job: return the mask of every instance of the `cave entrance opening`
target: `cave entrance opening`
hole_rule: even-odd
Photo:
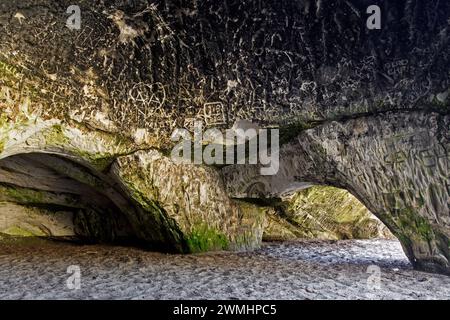
[[[346,190],[330,186],[315,185],[307,187],[283,197],[281,203],[275,206],[274,210],[269,213],[263,239],[267,241],[278,240],[310,239],[323,240],[370,239],[378,238],[383,239],[395,239],[389,229],[356,198]]]
[[[17,154],[0,160],[0,234],[7,237],[28,236],[44,237],[65,240],[75,240],[85,242],[112,242],[133,241],[133,230],[123,210],[124,197],[114,186],[114,181],[104,174],[75,161],[64,157],[51,154],[40,153]]]

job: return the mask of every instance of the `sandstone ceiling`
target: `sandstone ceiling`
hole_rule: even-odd
[[[69,1],[25,0],[20,2],[4,1],[0,2],[0,159],[28,153],[46,153],[55,156],[52,161],[72,161],[89,169],[89,177],[102,177],[94,193],[109,203],[117,197],[104,194],[115,178],[120,188],[116,191],[132,208],[127,220],[130,228],[142,241],[170,243],[180,251],[256,247],[261,240],[264,208],[248,200],[268,200],[296,190],[307,184],[325,184],[347,189],[380,218],[399,239],[414,266],[420,269],[448,273],[450,269],[450,173],[449,86],[450,78],[449,23],[450,3],[438,0],[370,1],[255,0],[203,1],[190,0],[144,1],[80,1],[82,19],[79,31],[67,27]],[[258,166],[236,165],[221,167],[181,165],[173,163],[166,154],[172,145],[170,135],[175,128],[191,129],[195,121],[201,121],[206,127],[229,128],[238,120],[246,120],[264,127],[279,128],[281,133],[280,169],[277,175],[264,177],[257,174]],[[383,9],[381,30],[368,30],[366,8],[377,3]],[[4,174],[0,181],[16,191],[15,197],[20,187],[43,191],[41,186],[20,186],[17,180],[6,182]],[[71,183],[75,184],[86,178],[77,176]]]

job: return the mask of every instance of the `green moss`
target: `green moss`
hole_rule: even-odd
[[[285,126],[280,127],[280,145],[286,144],[298,136],[301,132],[314,127],[315,126],[313,123],[295,122],[296,123],[292,123]]]
[[[2,113],[4,114],[0,114],[0,127],[3,127],[7,125],[8,123],[8,119],[6,115],[7,114]]]
[[[5,147],[7,139],[8,128],[7,127],[8,123],[8,119],[6,115],[7,114],[0,114],[0,153],[2,153]]]
[[[226,250],[229,246],[229,242],[227,237],[222,233],[212,228],[205,224],[201,224],[194,227],[191,232],[187,237],[187,243],[190,251],[194,253],[198,252],[202,252],[218,250]]]
[[[7,198],[11,198],[18,202],[19,203],[44,203],[45,201],[45,196],[41,191],[29,189],[22,188],[6,187],[0,186],[0,190],[2,194],[4,194]]]
[[[18,226],[13,226],[2,232],[4,233],[11,236],[29,237],[40,236],[45,236],[45,234],[41,232],[37,233],[24,229]]]
[[[72,149],[71,151],[85,160],[92,166],[96,169],[102,172],[108,169],[117,157],[124,156],[131,153],[136,151],[136,149],[133,145],[133,142],[128,138],[118,135],[116,136],[105,133],[100,132],[96,132],[96,137],[94,138],[102,141],[106,141],[105,144],[110,146],[119,147],[120,145],[120,151],[102,152],[91,152],[79,149]]]
[[[78,208],[82,207],[78,197],[72,195],[68,193],[66,194],[54,193],[47,191],[23,188],[21,187],[4,185],[0,184],[0,200],[12,201],[20,204],[41,205],[46,205],[47,207],[53,205],[57,205],[60,203],[67,207]]]
[[[417,218],[416,219],[416,227],[419,234],[425,239],[429,241],[433,239],[434,237],[434,233],[432,227],[431,229],[431,225],[423,218],[419,217]]]
[[[69,144],[70,140],[64,133],[64,131],[61,125],[57,124],[54,124],[49,130],[44,133],[46,144],[51,145],[55,145],[59,146]]]
[[[135,185],[130,183],[127,183],[128,188],[131,190],[131,195],[134,200],[144,209],[149,212],[153,212],[158,211],[156,212],[161,213],[161,209],[157,206],[155,202],[150,200],[150,199],[137,189]]]
[[[74,150],[75,153],[79,156],[85,160],[93,167],[99,171],[103,172],[104,171],[110,167],[113,162],[116,158],[117,157],[108,153],[90,153],[86,151],[78,150]]]
[[[274,211],[267,215],[267,225],[264,231],[263,240],[266,241],[270,241],[293,240],[299,238],[304,237],[303,230],[291,223],[287,220],[283,218]]]
[[[9,80],[17,79],[20,77],[19,74],[20,73],[18,69],[15,67],[5,62],[0,60],[0,79],[4,80],[2,81]]]
[[[268,223],[264,232],[265,239],[283,238],[284,233],[287,237],[300,238],[341,239],[359,238],[364,239],[376,237],[381,232],[387,236],[390,236],[389,231],[383,227],[379,221],[372,218],[368,209],[346,190],[328,186],[314,186],[295,193],[291,198],[287,199],[279,205],[275,206],[276,212],[268,216]]]
[[[46,144],[56,146],[61,146],[67,149],[72,151],[75,155],[79,156],[85,160],[96,169],[100,171],[104,171],[109,167],[116,157],[117,156],[106,152],[90,152],[79,149],[74,148],[70,144],[70,139],[66,135],[63,127],[59,124],[54,124],[49,130],[44,133]],[[112,145],[117,145],[114,141]]]
[[[418,215],[416,211],[412,208],[405,208],[399,211],[395,219],[395,221],[404,237],[408,237],[412,240],[426,241],[428,242],[435,238],[433,230],[429,222],[424,218]]]

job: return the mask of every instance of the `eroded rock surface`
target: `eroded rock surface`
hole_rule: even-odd
[[[298,192],[283,199],[275,209],[269,211],[267,217],[267,224],[264,231],[264,240],[322,239],[327,240],[354,239],[393,238],[393,236],[384,224],[378,219],[362,204],[352,195],[345,190],[326,186],[314,186]]]
[[[408,256],[417,268],[450,273],[449,158],[449,92],[450,76],[449,23],[450,3],[443,1],[258,1],[254,0],[230,1],[91,1],[80,4],[82,15],[81,30],[66,28],[68,1],[26,0],[20,2],[2,1],[0,7],[0,158],[8,172],[1,175],[2,199],[28,205],[56,205],[81,210],[78,232],[93,238],[111,240],[123,235],[131,235],[145,244],[181,252],[229,248],[249,248],[257,246],[262,236],[265,207],[249,203],[289,194],[309,184],[325,184],[347,189],[386,224],[400,240]],[[174,128],[191,129],[196,120],[208,127],[229,128],[239,119],[256,122],[261,127],[277,127],[282,131],[281,166],[277,176],[260,177],[258,166],[230,166],[222,168],[174,164],[167,155],[174,143],[169,139]],[[8,158],[27,153],[49,153],[52,161],[34,165],[26,173],[11,167]],[[366,8],[375,3],[382,8],[382,30],[368,30],[366,26]],[[55,182],[45,188],[45,180],[53,177]]]
[[[4,121],[2,131],[4,144],[0,157],[0,200],[31,206],[57,208],[69,211],[73,213],[74,235],[93,241],[135,241],[147,247],[164,251],[189,252],[229,249],[243,249],[257,247],[261,240],[265,214],[258,207],[230,200],[226,193],[219,173],[212,168],[174,163],[170,158],[153,149],[140,151],[133,141],[102,132],[77,129],[77,124],[68,125],[36,118],[31,122],[31,115],[19,114],[27,119],[20,126],[18,121]]]
[[[257,166],[229,166],[224,169],[229,194],[235,197],[249,198],[276,197],[291,191],[304,182],[331,185],[349,190],[354,195],[373,213],[382,220],[402,243],[408,256],[417,267],[429,270],[446,271],[449,265],[450,241],[449,224],[450,214],[449,179],[450,175],[449,146],[449,135],[450,116],[421,112],[399,113],[390,112],[384,114],[362,117],[341,122],[331,122],[303,132],[293,141],[283,146],[280,151],[280,170],[276,176],[260,176]]]
[[[80,4],[82,19],[80,31],[66,28],[70,1],[28,0],[19,2],[3,1],[0,8],[0,25],[3,30],[0,37],[0,68],[4,90],[10,100],[33,99],[33,108],[41,107],[42,115],[68,117],[118,131],[117,126],[129,133],[134,127],[151,129],[150,143],[164,148],[173,129],[180,127],[191,128],[194,120],[200,120],[209,126],[231,127],[236,119],[251,120],[265,125],[310,124],[344,117],[390,110],[432,109],[448,111],[449,70],[448,29],[450,5],[444,1],[324,1],[304,0],[298,1],[254,0],[219,2],[213,0],[199,1],[132,1],[117,0],[105,2],[98,0]],[[367,6],[376,4],[382,8],[382,30],[370,30],[366,28]],[[105,117],[95,116],[98,111],[105,112]]]
[[[0,202],[0,235],[3,234],[13,236],[31,236],[54,237],[72,237],[76,235],[73,220],[73,216],[72,212],[54,210],[56,211],[51,211],[40,208],[25,207],[14,203]]]

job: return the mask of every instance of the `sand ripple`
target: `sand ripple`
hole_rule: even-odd
[[[253,252],[237,253],[222,252],[193,255],[172,255],[149,252],[134,248],[93,245],[81,246],[61,243],[15,244],[0,244],[0,298],[5,299],[195,299],[365,299],[369,298],[392,299],[450,299],[450,277],[413,271],[398,242],[390,240],[345,241],[302,241],[283,243],[267,243],[260,249]],[[71,265],[78,265],[81,270],[81,290],[69,290],[66,285],[67,269]],[[381,268],[380,286],[374,286],[369,277],[374,274],[366,272],[372,264]]]

